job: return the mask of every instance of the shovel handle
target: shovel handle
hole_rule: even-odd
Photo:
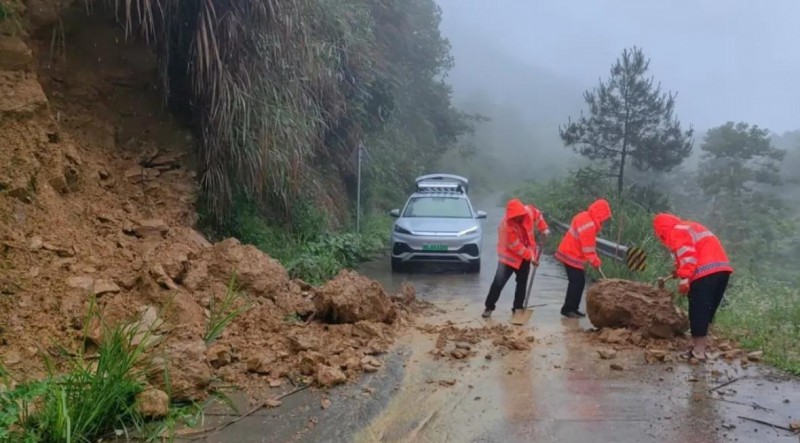
[[[598,267],[598,270],[602,278],[603,279],[607,279],[607,278],[603,272],[601,267]]]

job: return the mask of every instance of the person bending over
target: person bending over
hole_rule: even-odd
[[[579,309],[585,285],[585,263],[589,263],[595,268],[599,268],[602,263],[596,251],[596,242],[597,234],[601,229],[604,222],[612,216],[610,204],[604,199],[598,199],[589,206],[587,210],[579,213],[573,217],[569,230],[565,233],[554,257],[565,265],[568,281],[568,285],[564,303],[561,309],[561,315],[570,318],[577,318],[586,316]]]
[[[692,346],[684,357],[705,361],[708,330],[721,303],[730,277],[734,270],[720,241],[712,232],[698,222],[683,220],[673,214],[663,213],[655,216],[653,222],[654,231],[659,240],[670,250],[675,260],[674,278],[679,278],[679,292],[685,296],[688,292],[689,304],[689,316],[692,339]]]

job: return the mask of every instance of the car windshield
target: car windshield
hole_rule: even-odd
[[[410,199],[403,215],[405,217],[455,218],[472,218],[471,210],[467,200],[464,198],[440,197],[414,197]]]

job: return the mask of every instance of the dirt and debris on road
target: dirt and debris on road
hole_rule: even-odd
[[[682,335],[689,327],[687,315],[674,305],[671,293],[646,284],[618,279],[601,280],[590,287],[587,293],[586,302],[588,317],[593,325],[598,328],[618,328],[622,327],[634,329],[649,337],[666,339]]]
[[[510,351],[517,351],[530,350],[535,339],[528,330],[499,323],[486,323],[480,326],[471,327],[467,326],[462,327],[455,324],[451,321],[446,321],[441,324],[426,324],[418,325],[417,329],[427,334],[436,336],[434,347],[430,352],[436,359],[443,358],[454,360],[461,360],[479,355],[479,345],[486,342],[491,343],[500,354]],[[492,358],[492,353],[482,355],[488,360]]]

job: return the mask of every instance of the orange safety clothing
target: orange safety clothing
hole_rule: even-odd
[[[549,227],[545,220],[543,215],[541,211],[533,205],[529,204],[530,205],[525,205],[525,210],[526,209],[530,217],[529,219],[526,219],[525,230],[532,233],[532,237],[535,242],[535,236],[533,235],[534,227],[540,232],[547,234],[549,234]]]
[[[720,272],[728,272],[733,273],[733,268],[719,239],[709,230],[698,222],[683,220],[672,214],[663,213],[655,216],[653,222],[654,231],[661,242],[672,252],[675,263],[677,277],[692,282],[703,277]]]
[[[579,269],[583,269],[587,261],[594,267],[599,267],[602,263],[596,252],[596,237],[601,228],[603,223],[611,217],[611,209],[609,203],[604,199],[598,199],[589,206],[587,210],[579,213],[572,219],[570,227],[558,247],[555,258],[568,266]]]
[[[519,269],[523,261],[531,261],[534,257],[534,242],[532,232],[526,229],[526,224],[533,223],[527,220],[530,216],[528,211],[519,199],[512,199],[507,203],[505,216],[501,221],[498,228],[498,235],[497,252],[499,261],[515,269]]]

